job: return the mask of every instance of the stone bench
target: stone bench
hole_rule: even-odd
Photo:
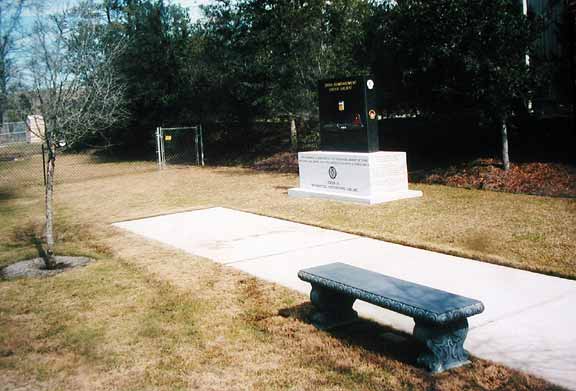
[[[341,263],[334,263],[321,266],[300,270],[298,276],[301,280],[310,282],[312,286],[310,298],[317,311],[312,315],[311,322],[319,329],[324,330],[350,323],[357,319],[357,313],[352,308],[353,303],[357,299],[412,317],[415,322],[413,336],[424,345],[425,349],[418,357],[417,363],[431,372],[440,372],[469,363],[468,355],[463,346],[468,330],[467,317],[481,313],[484,309],[483,303],[477,300],[395,278]]]

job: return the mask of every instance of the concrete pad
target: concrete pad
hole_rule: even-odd
[[[129,221],[117,223],[113,225],[184,250],[197,255],[209,258],[220,263],[237,262],[282,253],[287,251],[355,238],[354,235],[322,229],[306,225],[223,208],[211,208],[200,210]]]
[[[468,346],[469,350],[479,357],[487,358],[540,376],[554,383],[565,386],[570,389],[576,389],[576,336],[574,332],[576,328],[573,309],[576,302],[576,294],[572,293],[556,300],[532,307],[477,328],[471,332],[471,340]]]
[[[309,294],[310,285],[297,279],[297,270],[334,262],[343,262],[384,274],[481,300],[486,306],[485,313],[469,318],[470,330],[465,347],[476,356],[498,362],[543,377],[550,381],[576,390],[576,312],[572,309],[576,298],[576,282],[572,281],[403,246],[343,233],[222,208],[209,209],[119,223],[115,225],[150,238],[169,244],[194,254],[210,258],[258,277]],[[357,301],[354,306],[360,315],[410,333],[414,324],[411,318],[362,302]]]

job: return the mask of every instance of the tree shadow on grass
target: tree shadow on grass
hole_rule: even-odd
[[[31,221],[27,221],[20,224],[13,229],[12,234],[11,240],[15,245],[22,246],[29,246],[34,247],[38,250],[37,246],[41,246],[42,240],[41,231],[42,227],[39,223]]]
[[[5,201],[9,201],[9,200],[17,198],[17,196],[16,192],[12,189],[2,188],[4,189],[0,189],[0,202]]]
[[[14,247],[32,247],[36,249],[39,258],[43,259],[47,256],[43,245],[43,241],[41,233],[41,227],[36,223],[32,222],[28,222],[14,229],[12,234],[13,244]]]
[[[92,152],[88,154],[92,163],[121,163],[144,162],[156,162],[157,158],[154,153],[146,152],[145,153],[139,152],[134,153],[130,152],[116,152],[96,151]]]
[[[279,190],[283,190],[283,193],[286,194],[289,192],[287,191],[293,187],[291,186],[274,186],[274,189]]]
[[[211,171],[216,173],[225,177],[240,177],[244,176],[248,177],[263,176],[261,177],[270,176],[271,172],[255,170],[249,166],[245,165],[235,166],[226,166],[220,165],[218,166],[211,166]],[[293,177],[293,174],[281,173],[273,173],[276,176],[291,178]]]
[[[422,346],[410,335],[391,328],[363,318],[358,318],[359,320],[351,324],[338,327],[324,332],[350,345],[360,347],[366,351],[382,355],[389,359],[397,361],[415,367],[418,354],[422,351]],[[299,305],[282,309],[278,312],[280,316],[293,318],[306,323],[310,323],[309,319],[311,315],[315,310],[312,303],[308,302]]]
[[[54,255],[53,261],[54,261],[53,267],[47,268],[45,261],[47,255],[43,243],[38,227],[35,223],[30,223],[14,231],[13,234],[14,241],[13,246],[18,247],[26,246],[35,248],[38,254],[37,258],[31,258],[10,263],[0,268],[0,280],[11,280],[20,278],[35,277],[49,277],[74,268],[85,266],[92,262],[92,258],[81,256],[68,256]]]

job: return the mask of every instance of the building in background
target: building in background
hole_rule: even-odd
[[[576,116],[576,0],[567,0],[567,6],[569,17],[571,20],[571,24],[569,28],[571,40],[570,47],[570,60],[571,64],[570,71],[570,79],[572,91],[572,101],[573,115]]]
[[[573,115],[574,111],[576,88],[575,81],[575,26],[576,0],[522,0],[525,11],[530,16],[537,16],[544,19],[544,30],[537,41],[535,50],[530,57],[530,62],[535,63],[542,61],[550,63],[550,81],[546,87],[540,91],[534,102],[534,110],[544,116],[556,116]]]
[[[44,118],[40,115],[29,115],[26,119],[26,141],[29,143],[42,143],[45,131],[45,125]]]

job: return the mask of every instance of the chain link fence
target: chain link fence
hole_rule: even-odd
[[[57,184],[86,181],[91,179],[132,174],[185,165],[204,165],[203,137],[201,124],[190,127],[182,128],[158,128],[156,134],[156,156],[152,155],[155,150],[151,149],[146,153],[139,153],[130,150],[131,155],[147,156],[147,159],[137,159],[103,153],[95,150],[85,150],[81,152],[73,152],[64,147],[57,151],[54,182]],[[45,166],[46,158],[43,147],[42,140],[29,132],[24,122],[20,123],[5,123],[0,129],[0,193],[4,191],[11,191],[28,186],[42,186],[45,182]]]
[[[10,123],[3,123],[0,127],[0,145],[4,145],[8,144],[19,143],[30,141],[31,140],[27,139],[28,134],[25,122],[12,122]]]
[[[0,126],[0,190],[6,187],[13,187],[21,185],[43,184],[42,148],[40,143],[31,143],[27,130],[26,124],[22,122],[5,123]]]
[[[94,151],[86,151],[79,153],[74,153],[61,149],[57,154],[54,180],[57,185],[65,183],[80,182],[93,179],[158,170],[157,162],[152,159],[144,160],[125,159],[101,154]],[[43,186],[45,180],[44,169],[45,158],[42,143],[25,142],[0,142],[0,193],[7,191],[15,191],[31,186]]]
[[[158,164],[161,169],[165,168],[169,165],[204,165],[204,154],[203,131],[201,124],[189,127],[169,128],[158,127],[156,131],[156,141]]]
[[[145,161],[122,160],[99,155],[91,152],[73,153],[62,151],[57,155],[55,173],[55,183],[57,184],[86,181],[91,179],[130,174],[158,170],[157,163],[151,160]],[[25,186],[44,185],[44,158],[41,144],[15,143],[0,145],[0,191],[7,188],[14,189]]]
[[[95,150],[71,151],[65,147],[60,149],[57,154],[55,173],[55,184],[62,184],[121,175],[126,175],[168,168],[177,168],[210,164],[227,164],[238,161],[238,156],[252,159],[277,153],[290,149],[290,124],[282,119],[277,121],[257,121],[248,125],[233,122],[200,124],[178,128],[157,128],[154,139],[152,131],[147,138],[151,143],[141,142],[139,147],[131,148],[122,155],[112,155]],[[42,186],[44,182],[44,157],[41,139],[28,131],[25,122],[5,124],[0,129],[0,194],[8,189],[12,192],[27,186]],[[299,150],[314,149],[318,142],[317,124],[309,122],[297,123],[299,139]],[[204,148],[211,153],[205,157]]]

